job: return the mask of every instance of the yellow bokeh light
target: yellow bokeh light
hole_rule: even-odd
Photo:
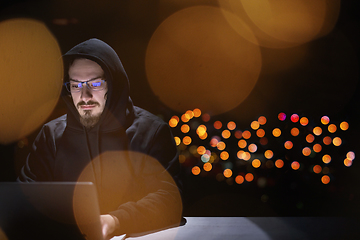
[[[331,156],[327,154],[326,154],[322,157],[322,161],[327,164],[331,162]]]
[[[199,175],[201,171],[201,170],[198,166],[194,166],[192,169],[193,176],[194,175]]]
[[[247,173],[245,176],[245,180],[249,182],[253,181],[254,179],[254,175],[251,173]]]
[[[238,145],[240,148],[244,148],[248,145],[247,144],[246,140],[242,139],[238,141]]]
[[[265,130],[261,129],[259,129],[256,131],[256,135],[260,138],[264,137],[265,135]]]
[[[229,130],[225,130],[222,132],[222,136],[225,140],[226,139],[230,138],[231,134]]]
[[[287,141],[284,143],[284,147],[289,150],[290,149],[294,148],[293,147],[293,143],[291,141]]]
[[[291,129],[291,135],[294,136],[298,136],[300,132],[298,128],[295,127]]]
[[[333,140],[333,144],[336,146],[340,146],[342,143],[342,141],[340,137],[335,137]]]
[[[274,154],[273,155],[273,151],[269,150],[266,150],[264,154],[265,158],[270,159],[272,158]]]
[[[306,141],[309,143],[312,143],[315,139],[315,138],[312,134],[308,134],[306,137]]]
[[[291,168],[294,170],[298,170],[300,167],[300,163],[296,161],[295,161],[291,163]]]
[[[205,140],[208,136],[207,132],[206,132],[202,135],[198,137],[202,140]]]
[[[239,175],[237,177],[236,175],[235,182],[238,184],[242,184],[244,181],[245,180],[243,176]]]
[[[51,113],[57,104],[62,89],[63,67],[61,56],[61,51],[55,38],[47,28],[45,24],[37,20],[22,18],[7,20],[0,22],[0,62],[1,82],[7,86],[0,89],[1,102],[0,111],[1,115],[0,120],[1,131],[0,138],[0,144],[7,144],[23,138],[41,126]]]
[[[232,121],[230,121],[229,123],[228,121],[227,128],[230,130],[234,130],[236,127],[236,123]]]
[[[323,147],[319,144],[315,144],[313,147],[314,152],[318,153],[321,152],[322,148]]]
[[[315,165],[313,168],[314,173],[318,174],[321,173],[322,169],[323,168],[319,165]]]
[[[193,111],[194,115],[194,117],[200,117],[201,115],[201,110],[199,108],[195,108]]]
[[[252,166],[255,168],[259,168],[261,165],[261,161],[258,159],[254,159],[252,162]]]
[[[344,131],[348,130],[349,126],[349,124],[348,123],[344,121],[344,123],[343,121],[340,125],[340,129]]]
[[[212,170],[212,164],[208,162],[203,165],[203,169],[208,172]]]
[[[191,110],[187,110],[186,113],[188,115],[189,119],[192,119],[194,116],[194,112]]]
[[[214,124],[214,128],[219,130],[220,128],[221,130],[222,125],[221,121],[215,121]]]
[[[259,124],[261,125],[265,125],[267,121],[266,117],[264,116],[260,116],[258,119]]]
[[[224,142],[220,141],[219,143],[218,141],[217,148],[222,151],[223,150],[226,148],[226,144]]]
[[[281,134],[281,130],[278,128],[274,128],[276,129],[273,129],[272,133],[274,137],[279,137]]]
[[[275,161],[275,166],[278,168],[282,168],[284,165],[284,161],[280,159],[279,159]]]
[[[175,136],[174,139],[177,146],[180,145],[181,141],[181,139],[179,137]]]
[[[197,136],[201,136],[205,134],[207,130],[206,126],[204,125],[200,125],[200,127],[199,125],[196,131],[196,133],[199,135]]]
[[[226,151],[224,151],[220,153],[220,158],[223,160],[227,160],[229,157],[229,153]]]
[[[249,152],[253,153],[257,151],[257,147],[256,144],[250,144],[248,147]]]
[[[311,149],[309,147],[305,147],[304,149],[303,147],[302,154],[305,156],[310,156],[311,152]]]
[[[178,125],[179,121],[179,118],[177,116],[173,116],[169,121],[169,126],[173,128],[174,128]]]
[[[306,126],[309,122],[308,118],[304,117],[303,116],[300,120],[300,124],[303,126]]]
[[[250,126],[252,126],[250,127],[254,130],[257,130],[260,126],[259,122],[257,121],[253,121]]]
[[[191,137],[187,136],[186,135],[183,139],[183,143],[186,145],[187,145],[191,144],[192,140]]]
[[[322,130],[321,127],[315,127],[313,130],[314,135],[318,136],[322,134]]]
[[[223,175],[227,178],[230,178],[232,175],[232,170],[230,169],[226,169],[223,171]]]
[[[328,175],[324,175],[321,179],[321,182],[324,184],[328,184],[330,181],[330,177]]]
[[[256,84],[261,70],[262,60],[259,46],[248,41],[238,34],[229,24],[224,16],[224,11],[217,7],[203,5],[185,8],[172,14],[161,23],[154,32],[148,44],[145,59],[145,66],[147,78],[154,93],[167,106],[179,112],[183,112],[190,107],[198,107],[204,112],[210,112],[216,115],[233,109],[245,100],[251,92]],[[227,11],[226,16],[238,20],[237,16]],[[201,90],[206,86],[206,92]],[[182,95],[186,92],[186,98]]]
[[[184,133],[188,133],[190,130],[190,129],[189,125],[185,124],[184,123],[181,127],[181,131]]]
[[[354,160],[355,158],[355,153],[353,151],[349,151],[346,155],[347,158],[351,160]]]
[[[242,137],[245,139],[248,139],[252,136],[251,135],[250,131],[246,130],[242,133]]]
[[[328,127],[328,131],[331,133],[335,133],[337,130],[337,128],[335,124],[330,124]]]

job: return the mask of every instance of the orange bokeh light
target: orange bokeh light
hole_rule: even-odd
[[[248,148],[249,152],[253,153],[257,151],[257,147],[256,144],[250,144]]]
[[[331,162],[331,156],[327,154],[326,154],[322,157],[322,161],[327,164]]]
[[[220,153],[220,158],[223,160],[227,160],[229,157],[229,153],[226,151],[224,151]]]
[[[259,124],[262,125],[266,124],[267,120],[265,116],[260,116],[258,119]]]
[[[206,153],[206,148],[203,146],[199,146],[197,149],[197,153],[200,155],[202,155]]]
[[[220,150],[224,150],[226,148],[226,144],[224,142],[220,141],[219,143],[218,141],[217,148]]]
[[[249,182],[253,181],[254,179],[254,175],[251,173],[247,173],[245,176],[245,180]]]
[[[279,128],[275,128],[275,130],[274,128],[272,132],[273,136],[278,137],[281,135],[281,130]]]
[[[284,161],[280,159],[279,159],[275,161],[275,166],[278,168],[282,168],[284,165]]]
[[[250,126],[252,126],[250,127],[254,130],[257,130],[260,126],[259,122],[257,121],[253,121]]]
[[[265,158],[270,159],[272,158],[274,154],[273,153],[271,150],[266,150],[264,154]]]
[[[214,124],[214,128],[219,130],[220,128],[221,130],[222,125],[221,121],[215,121]]]
[[[324,175],[321,179],[321,182],[324,184],[328,184],[330,181],[330,177],[328,175]]]
[[[222,131],[222,136],[225,140],[226,139],[230,138],[231,134],[229,130],[226,130]]]
[[[265,135],[265,130],[261,129],[259,129],[256,131],[256,135],[260,138],[264,137]]]
[[[198,166],[194,166],[192,169],[193,176],[194,175],[199,175],[201,171],[201,170]]]
[[[300,163],[296,161],[295,161],[291,163],[291,168],[294,170],[298,170],[300,167]]]
[[[197,108],[196,107],[193,111],[194,115],[194,117],[200,117],[201,115],[201,110]]]
[[[344,160],[344,165],[348,167],[350,167],[352,164],[352,160],[351,160],[347,158]]]
[[[243,160],[247,161],[251,158],[251,154],[248,152],[244,152],[243,155]]]
[[[302,152],[304,156],[309,156],[311,153],[311,149],[308,147],[304,147],[306,148],[303,148]]]
[[[239,130],[235,131],[235,134],[234,134],[237,139],[240,139],[242,136],[242,132]]]
[[[335,137],[333,140],[333,144],[336,146],[340,146],[342,143],[342,141],[340,137]]]
[[[349,124],[348,123],[344,121],[344,123],[343,121],[340,125],[340,129],[344,131],[348,130],[349,126]]]
[[[242,137],[245,139],[248,139],[252,136],[251,135],[250,131],[246,130],[242,133]]]
[[[318,153],[322,150],[322,146],[319,144],[315,144],[313,147],[314,152]]]
[[[184,123],[181,127],[181,131],[184,133],[188,133],[190,130],[190,129],[189,125],[185,124]]]
[[[306,141],[309,143],[312,143],[315,139],[315,138],[312,134],[308,134],[306,137]]]
[[[244,157],[244,153],[246,153],[242,150],[241,150],[237,152],[237,156],[239,159],[243,159]]]
[[[317,136],[321,135],[322,133],[322,129],[320,127],[316,127],[313,129],[313,133]]]
[[[238,141],[238,145],[240,148],[244,148],[248,145],[247,144],[246,140],[242,139]]]
[[[329,117],[328,116],[324,116],[321,118],[321,122],[323,125],[327,125],[330,121]]]
[[[236,127],[236,123],[232,121],[230,121],[229,123],[228,121],[227,128],[230,130],[234,130]]]
[[[300,132],[298,128],[295,127],[291,129],[291,135],[294,136],[298,136]]]
[[[323,138],[323,142],[325,145],[329,145],[333,142],[332,141],[331,137],[327,136]]]
[[[290,149],[294,148],[293,147],[293,143],[291,141],[287,141],[284,143],[284,147],[289,150]]]
[[[258,159],[254,159],[252,162],[252,166],[255,168],[259,168],[261,165],[261,161]]]
[[[328,127],[328,131],[331,133],[335,133],[337,130],[337,128],[335,124],[330,124]]]
[[[355,158],[355,153],[353,151],[349,151],[346,155],[347,158],[351,160],[354,160]]]
[[[203,169],[208,172],[212,170],[212,164],[208,162],[203,165]]]
[[[191,144],[192,140],[191,137],[187,136],[186,135],[183,139],[183,143],[186,145],[187,145]]]
[[[319,165],[315,165],[313,168],[314,173],[318,174],[321,173],[322,169],[323,168]]]
[[[175,136],[174,139],[177,146],[180,145],[181,141],[181,139],[179,137]]]
[[[306,126],[309,122],[308,118],[304,117],[303,116],[300,120],[300,124],[303,126]]]
[[[239,175],[235,178],[235,182],[238,184],[242,184],[244,181],[244,177],[240,175]]]
[[[230,178],[232,175],[232,170],[230,169],[226,169],[223,171],[223,175],[227,178]]]

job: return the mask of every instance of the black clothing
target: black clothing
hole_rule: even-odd
[[[68,71],[69,65],[75,58],[86,58],[97,62],[104,71],[108,87],[107,99],[104,110],[98,123],[92,129],[87,129],[79,122],[79,114],[73,103],[70,93],[63,89],[62,96],[67,105],[68,110],[67,114],[45,124],[36,139],[30,153],[19,177],[20,181],[90,181],[95,183],[98,192],[101,214],[111,214],[118,218],[120,227],[115,234],[143,232],[161,228],[178,223],[181,219],[181,199],[178,188],[180,184],[178,178],[179,166],[176,146],[168,125],[152,114],[138,107],[134,107],[129,96],[129,84],[127,76],[121,62],[116,53],[110,46],[98,39],[91,39],[76,46],[64,55],[64,81],[68,81]]]

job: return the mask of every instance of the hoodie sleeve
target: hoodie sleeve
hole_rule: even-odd
[[[179,189],[180,184],[178,176],[180,166],[178,160],[178,156],[176,146],[169,128],[165,123],[158,127],[156,133],[147,145],[148,150],[147,155],[142,161],[141,170],[138,176],[138,184],[140,191],[146,193],[139,200],[127,202],[121,205],[117,210],[109,213],[118,218],[120,227],[115,234],[120,235],[125,233],[131,236],[140,235],[174,226],[179,226],[182,218],[182,204],[181,195]]]

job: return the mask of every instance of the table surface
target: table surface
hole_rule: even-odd
[[[186,217],[187,221],[186,225],[165,230],[149,234],[143,236],[133,237],[124,235],[112,238],[112,240],[120,240],[124,239],[135,240],[187,240],[191,239],[200,240],[216,240],[220,239],[233,240],[285,240],[289,239],[293,240],[300,239],[304,240],[313,239],[319,240],[322,239],[330,240],[349,239],[360,239],[360,223],[359,219],[344,218],[336,217]]]

